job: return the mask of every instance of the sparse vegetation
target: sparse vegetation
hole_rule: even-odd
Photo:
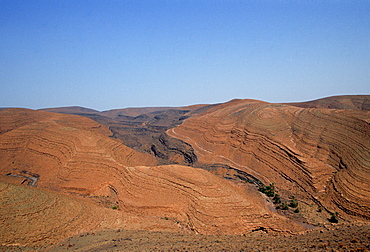
[[[333,212],[332,214],[331,212],[331,217],[329,219],[330,222],[333,223],[338,223],[338,215],[337,217],[338,213],[337,212]]]
[[[253,184],[254,182],[254,181],[248,178],[244,180],[246,184],[247,183]]]
[[[276,193],[273,198],[273,203],[276,204],[280,204],[281,203],[281,199],[279,194]]]
[[[260,191],[269,197],[274,197],[275,193],[275,188],[273,183],[272,183],[268,186],[266,186],[262,184],[259,185],[259,191]]]
[[[299,213],[301,211],[296,207],[298,207],[298,202],[295,197],[296,196],[291,196],[291,200],[288,202],[282,202],[282,200],[279,194],[275,192],[275,187],[273,183],[272,183],[268,186],[266,186],[261,183],[259,184],[259,188],[258,190],[263,193],[267,196],[271,198],[272,196],[272,202],[276,205],[276,209],[288,210],[290,206],[292,208],[296,208],[294,211],[295,213]],[[265,200],[268,202],[270,202],[269,198]]]
[[[296,197],[292,196],[289,204],[289,207],[293,208],[297,208],[298,206],[298,201],[294,198]]]
[[[115,206],[110,207],[114,210],[118,209],[118,206],[115,205]]]
[[[272,183],[268,186],[266,186],[261,183],[259,184],[259,188],[258,190],[263,193],[267,196],[271,198],[272,198],[272,202],[276,205],[276,209],[288,210],[290,206],[292,208],[296,208],[294,211],[295,213],[299,213],[301,211],[296,207],[298,207],[298,202],[295,198],[295,196],[291,196],[291,200],[288,202],[282,202],[282,200],[279,194],[275,192],[275,187],[273,183]],[[268,202],[270,202],[269,198],[265,200]]]
[[[282,202],[281,209],[284,210],[288,210],[289,208],[287,203],[285,201],[283,204]]]

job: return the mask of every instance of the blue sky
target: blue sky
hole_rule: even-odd
[[[0,0],[0,107],[12,107],[41,108],[77,105],[102,110],[117,108],[151,106],[176,106],[196,104],[225,102],[234,98],[250,98],[273,102],[304,101],[339,94],[370,94],[370,0],[346,0],[305,1],[301,0],[134,0],[99,1],[93,0],[29,0]]]

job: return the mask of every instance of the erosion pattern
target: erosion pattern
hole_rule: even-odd
[[[88,117],[103,125],[107,126],[112,133],[112,137],[121,141],[127,146],[141,152],[148,153],[156,157],[160,164],[179,164],[193,166],[197,161],[193,148],[188,144],[178,139],[169,137],[165,132],[166,130],[182,123],[185,119],[201,113],[215,105],[195,105],[193,106],[174,108],[169,107],[149,108],[137,108],[119,109],[100,112],[79,107],[72,107],[45,109],[45,111],[72,114]]]
[[[113,227],[117,219],[119,219],[119,213],[92,204],[81,200],[77,200],[70,197],[45,190],[37,188],[16,185],[0,181],[0,203],[1,201],[0,216],[1,223],[0,230],[0,244],[9,248],[16,246],[23,247],[28,245],[35,248],[49,246],[59,241],[64,238],[94,229]]]
[[[108,128],[86,117],[20,109],[0,110],[0,155],[1,187],[0,198],[2,206],[1,219],[4,229],[0,241],[3,246],[26,245],[44,246],[73,234],[91,229],[123,227],[129,229],[163,230],[174,231],[184,230],[207,234],[225,233],[232,234],[242,234],[258,229],[292,232],[302,231],[304,228],[269,210],[265,199],[255,190],[248,190],[248,185],[244,184],[239,185],[220,178],[204,170],[180,165],[157,166],[157,159],[149,154],[137,152],[111,137],[112,133]],[[19,186],[26,178],[37,178],[37,187]],[[58,235],[47,237],[50,230]],[[25,236],[28,231],[34,235]],[[44,221],[43,216],[48,219]],[[84,223],[85,218],[88,224]]]
[[[306,108],[316,108],[339,109],[354,109],[365,110],[369,111],[370,109],[370,101],[369,96],[363,95],[349,95],[345,96],[338,96],[328,97],[312,101],[296,103],[291,103],[287,105],[291,105]]]
[[[21,171],[29,171],[42,176],[37,183],[43,187],[55,186],[61,188],[67,186],[69,181],[74,178],[76,173],[83,174],[80,178],[82,184],[89,183],[90,171],[93,167],[99,167],[92,176],[98,175],[98,169],[103,176],[105,172],[104,167],[110,168],[110,164],[114,168],[116,164],[125,165],[156,165],[156,159],[149,155],[137,152],[107,137],[112,133],[107,128],[87,118],[78,116],[58,114],[20,109],[13,109],[1,111],[1,132],[5,132],[0,135],[0,156],[1,168],[4,174],[8,172],[14,174]],[[100,175],[95,179],[99,180]],[[27,124],[27,119],[31,122]]]
[[[220,163],[237,168],[255,176],[266,184],[274,183],[280,194],[287,196],[295,196],[310,204],[314,203],[330,212],[339,212],[340,218],[370,220],[370,151],[370,115],[368,110],[303,108],[296,106],[273,104],[251,100],[234,100],[227,103],[218,105],[201,115],[187,119],[184,123],[167,131],[168,135],[178,138],[190,144],[194,149],[199,161],[207,164]],[[369,104],[369,97],[365,97],[361,104]],[[369,105],[360,105],[365,109]]]

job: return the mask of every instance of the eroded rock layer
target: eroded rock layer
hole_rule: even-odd
[[[177,231],[182,230],[206,234],[243,234],[258,229],[291,232],[296,232],[304,230],[303,226],[294,223],[270,210],[264,198],[254,189],[243,183],[239,185],[220,178],[204,170],[178,165],[156,166],[157,160],[151,155],[138,152],[109,137],[111,133],[108,128],[84,117],[20,109],[0,110],[1,125],[0,144],[0,167],[2,186],[1,200],[3,221],[10,229],[4,230],[5,234],[12,234],[2,236],[0,242],[9,245],[16,243],[22,244],[39,242],[45,245],[73,232],[77,233],[90,229],[106,227],[117,228]],[[43,234],[55,230],[63,235],[49,238]],[[41,229],[29,237],[24,234],[38,228]],[[44,214],[48,220],[43,222]],[[21,232],[16,231],[19,225]],[[90,224],[84,224],[84,219]]]
[[[90,118],[103,125],[107,126],[112,133],[112,137],[120,141],[125,145],[140,152],[152,154],[157,159],[160,164],[177,164],[193,166],[197,161],[192,148],[187,144],[181,140],[172,138],[165,134],[166,130],[180,124],[186,119],[195,115],[201,113],[215,105],[192,105],[194,106],[180,107],[136,108],[118,109],[100,112],[79,107],[53,108],[43,110],[45,111],[72,114],[84,116]]]
[[[141,215],[150,216],[162,216],[175,222],[182,228],[205,234],[219,234],[223,233],[240,235],[262,227],[267,230],[284,231],[302,231],[304,228],[268,210],[266,206],[266,201],[257,193],[247,194],[244,187],[222,179],[204,170],[185,166],[170,165],[154,167],[135,167],[127,168],[127,173],[125,177],[128,181],[123,180],[122,187],[126,187],[120,193],[119,197],[121,201],[120,207],[125,211],[134,212]]]
[[[114,168],[118,165],[156,165],[156,160],[151,155],[137,152],[108,137],[111,133],[107,128],[87,118],[78,116],[58,114],[36,111],[15,109],[17,110],[5,110],[0,112],[0,117],[7,132],[0,135],[0,166],[3,174],[10,173],[16,174],[22,171],[26,171],[41,175],[38,184],[43,187],[53,187],[60,188],[72,178],[76,172],[82,174],[80,180],[88,183],[93,182],[86,179],[91,176],[89,169],[95,166],[99,167],[101,174],[105,173],[104,168]],[[29,123],[19,127],[18,121],[26,122],[29,118]],[[94,177],[99,174],[93,174]]]
[[[362,219],[370,219],[370,128],[369,124],[370,114],[365,110],[347,110],[302,108],[279,104],[272,104],[251,100],[235,100],[216,106],[200,116],[192,117],[180,125],[167,131],[170,136],[178,138],[190,144],[194,149],[199,161],[207,164],[220,163],[232,166],[251,174],[267,184],[274,183],[282,194],[299,197],[323,206],[329,211],[338,211],[343,218],[358,217]]]
[[[10,249],[13,247],[22,247],[27,246],[36,248],[49,246],[59,241],[64,238],[94,229],[113,227],[116,221],[121,214],[106,208],[99,207],[91,203],[48,191],[48,190],[23,186],[18,186],[0,181],[0,201],[1,205],[0,212],[0,244]]]

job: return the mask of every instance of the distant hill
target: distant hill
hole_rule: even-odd
[[[288,105],[306,108],[311,108],[344,109],[351,109],[370,110],[370,95],[348,95],[346,96],[336,96],[324,98],[312,101],[295,103],[287,103]]]
[[[67,107],[49,108],[39,109],[42,111],[52,112],[56,113],[75,114],[96,114],[100,113],[99,111],[91,109],[78,106],[71,106]]]

